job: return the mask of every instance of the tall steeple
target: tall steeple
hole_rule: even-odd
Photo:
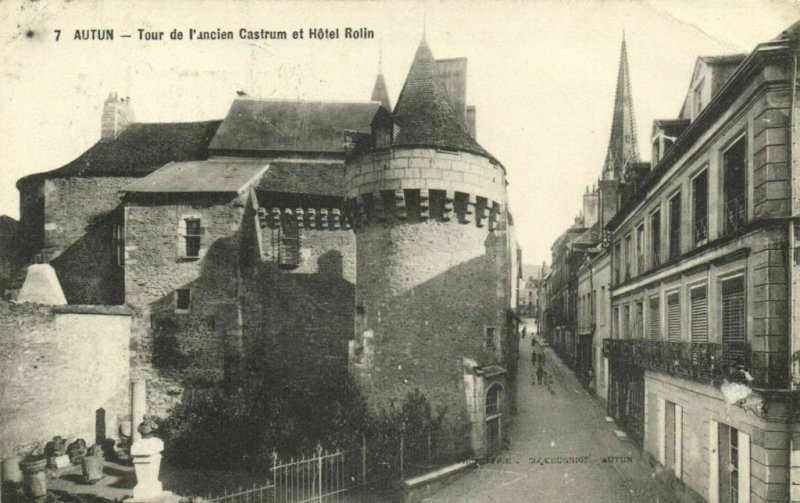
[[[627,56],[625,37],[623,32],[614,106],[613,117],[607,155],[603,170],[603,179],[620,179],[626,174],[628,164],[639,162],[638,146],[630,80]]]
[[[382,72],[382,44],[379,48],[378,72],[372,93],[371,101],[380,102],[387,110],[391,111],[392,109],[387,87]]]

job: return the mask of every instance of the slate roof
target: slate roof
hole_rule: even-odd
[[[690,123],[690,119],[655,119],[653,126],[653,133],[658,128],[663,129],[665,136],[678,137],[683,131]]]
[[[122,176],[137,177],[146,176],[167,163],[175,161],[203,160],[208,158],[207,145],[222,121],[214,121],[177,123],[135,123],[130,125],[115,139],[98,142],[74,160],[64,166],[52,171],[30,175],[19,180],[17,186],[26,181],[41,178],[60,178],[82,176]]]
[[[18,224],[17,220],[7,215],[0,215],[0,236],[12,236],[15,234]]]
[[[340,163],[302,162],[270,162],[269,168],[256,187],[258,191],[321,195],[343,197],[345,192],[344,183],[344,165]]]
[[[369,102],[352,103],[342,102],[324,102],[277,100],[236,99],[208,147],[215,152],[295,152],[334,153],[344,156],[344,131],[371,133],[370,123],[381,104]]]
[[[787,40],[794,39],[800,37],[800,21],[797,21],[788,27],[772,40]]]
[[[376,78],[371,97],[371,101],[381,103],[387,110],[391,110],[391,103],[386,83],[383,74],[379,73]]]
[[[572,242],[572,246],[594,246],[598,244],[601,240],[601,231],[599,223],[595,223],[592,227],[588,229]]]
[[[130,193],[237,193],[244,189],[267,169],[266,161],[213,160],[205,161],[177,162],[168,164],[155,172],[123,188],[122,191]]]
[[[711,65],[730,64],[739,64],[746,59],[747,55],[748,54],[741,53],[737,54],[718,55],[712,56],[700,56],[699,59],[704,62]]]
[[[438,73],[437,67],[427,42],[423,39],[419,46],[394,111],[394,119],[400,126],[400,131],[393,143],[394,147],[411,146],[434,147],[469,152],[492,158],[470,135],[464,122],[458,116],[449,100],[445,86]]]

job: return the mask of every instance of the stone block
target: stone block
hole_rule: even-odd
[[[48,264],[34,264],[29,267],[22,287],[18,295],[17,301],[22,303],[26,302],[47,305],[66,305],[67,301],[59,281],[55,270]]]
[[[431,164],[431,159],[424,157],[412,157],[409,161],[409,168],[430,168]]]
[[[753,125],[753,134],[758,136],[766,127],[781,127],[789,125],[789,114],[787,108],[782,108],[780,109],[766,109],[755,118]]]

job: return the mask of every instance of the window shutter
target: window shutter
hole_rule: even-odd
[[[650,334],[649,332],[650,339],[656,340],[660,340],[660,303],[658,297],[650,298]]]
[[[680,296],[678,292],[671,294],[667,297],[668,323],[668,341],[680,341],[681,337],[680,330],[681,323],[680,306]]]
[[[722,282],[722,345],[736,345],[746,343],[745,299],[744,278],[741,276]],[[725,357],[728,363],[733,363],[744,358],[744,346],[729,346],[724,348]]]
[[[707,296],[706,287],[695,288],[691,292],[691,328],[692,342],[697,343],[708,343],[708,317]]]

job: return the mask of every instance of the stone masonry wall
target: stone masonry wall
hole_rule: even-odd
[[[402,189],[429,189],[454,191],[485,197],[490,200],[505,204],[507,199],[505,174],[500,167],[494,165],[486,158],[462,152],[444,152],[433,149],[399,149],[394,151],[373,154],[357,162],[348,164],[345,175],[347,187],[346,199],[351,199],[363,194],[370,194],[378,191]]]
[[[356,296],[357,328],[351,360],[372,410],[379,410],[404,402],[409,392],[418,389],[426,396],[435,414],[445,413],[445,431],[452,450],[469,450],[469,439],[463,436],[470,427],[463,377],[465,357],[484,365],[507,365],[507,311],[510,299],[510,250],[507,231],[505,178],[502,169],[481,156],[458,152],[444,152],[433,149],[399,149],[394,151],[373,153],[346,165],[348,212],[356,231]]]
[[[45,211],[43,256],[56,270],[69,304],[124,304],[123,269],[117,265],[113,238],[114,212],[121,202],[120,189],[137,179],[127,177],[93,177],[89,178],[62,178],[46,180],[44,184]]]
[[[355,303],[355,236],[350,229],[300,229],[300,263],[295,269],[282,269],[276,264],[275,250],[271,245],[278,232],[275,228],[261,229],[264,261],[260,260],[244,273],[245,287],[244,318],[247,338],[245,346],[262,348],[273,366],[312,365],[324,359],[334,358],[346,365],[348,343],[353,334]]]
[[[486,346],[486,327],[494,327],[496,338],[505,333],[504,297],[495,288],[500,274],[495,258],[501,247],[495,236],[473,226],[431,221],[422,223],[391,226],[369,226],[357,232],[357,309],[364,312],[363,328],[373,331],[373,339],[361,343],[372,346],[372,361],[360,369],[365,393],[375,409],[387,407],[393,400],[402,402],[410,391],[419,388],[437,412],[447,408],[450,421],[468,422],[462,379],[462,357],[471,358],[484,365],[498,362],[494,346]]]
[[[135,372],[148,379],[148,400],[152,411],[163,416],[180,397],[186,384],[203,386],[218,383],[224,378],[226,357],[232,355],[240,345],[241,327],[238,299],[238,291],[240,228],[243,214],[244,196],[202,196],[194,194],[184,199],[164,199],[157,196],[127,202],[125,210],[126,238],[126,302],[135,309],[134,334],[136,341]],[[185,258],[185,243],[180,226],[185,218],[200,218],[202,230],[200,258]],[[188,310],[177,310],[175,293],[179,289],[190,289],[190,306]]]
[[[11,304],[2,302],[0,308],[0,393],[0,456],[28,451],[59,435],[71,441],[80,436],[90,444],[95,441],[97,410],[103,408],[105,413],[105,435],[117,439],[119,419],[127,419],[129,407],[129,349],[131,318],[123,308],[83,307],[77,309],[70,306],[54,308],[29,304]]]
[[[755,218],[764,217],[787,216],[790,212],[790,179],[789,158],[790,154],[789,137],[789,117],[790,91],[772,90],[764,93],[753,106],[753,138],[752,142],[753,164],[753,214]]]

